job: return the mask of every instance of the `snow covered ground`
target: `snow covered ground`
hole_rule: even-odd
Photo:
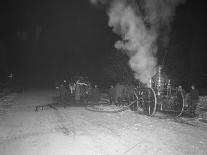
[[[35,106],[40,105],[51,104],[55,102],[54,98],[56,94],[52,91],[32,91],[22,94],[12,94],[0,100],[0,155],[140,155],[181,155],[185,154],[192,155],[207,155],[207,124],[200,122],[196,122],[192,125],[177,122],[172,119],[159,119],[159,117],[150,117],[138,114],[129,110],[117,113],[101,113],[88,111],[83,107],[59,107],[56,109],[46,108],[35,113]]]

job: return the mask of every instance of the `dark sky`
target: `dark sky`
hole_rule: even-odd
[[[112,33],[111,29],[107,25],[108,18],[105,14],[103,7],[94,7],[86,0],[25,0],[8,0],[1,3],[1,21],[0,28],[1,68],[1,77],[11,71],[15,74],[18,80],[34,81],[38,83],[44,82],[53,83],[55,80],[64,78],[73,75],[86,75],[97,81],[103,76],[103,68],[105,65],[107,57],[112,49],[115,41],[118,37]],[[206,39],[206,21],[204,0],[196,1],[188,0],[185,4],[179,7],[171,29],[169,46],[172,50],[175,45],[178,49],[181,61],[185,62],[186,66],[190,67],[191,72],[207,73],[205,65]],[[167,60],[176,55],[170,50],[167,56]]]
[[[172,26],[171,40],[177,40],[176,44],[183,48],[184,53],[183,56],[188,58],[184,60],[190,61],[190,65],[192,65],[188,67],[192,67],[192,72],[207,73],[206,64],[206,59],[205,61],[206,55],[206,40],[207,32],[206,28],[207,24],[206,11],[205,4],[203,0],[194,2],[196,1],[190,0],[192,1],[186,1],[188,2],[184,5],[178,8],[176,17],[175,18],[174,23]],[[186,57],[189,56],[190,54],[190,57]]]

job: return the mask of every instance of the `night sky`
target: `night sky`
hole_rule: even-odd
[[[108,18],[105,12],[105,8],[100,6],[96,7],[92,6],[87,0],[36,0],[10,0],[1,2],[0,9],[1,14],[0,35],[0,74],[2,80],[9,72],[13,72],[16,80],[21,83],[25,82],[39,84],[51,85],[57,80],[65,78],[74,75],[87,75],[92,81],[101,82],[104,75],[103,69],[106,64],[107,57],[114,47],[114,43],[118,38],[107,25]],[[197,1],[189,0],[184,4],[179,6],[173,21],[169,35],[170,40],[167,48],[168,50],[166,60],[166,64],[170,65],[170,62],[176,60],[183,63],[180,68],[185,71],[185,75],[202,75],[207,74],[206,61],[206,16],[205,14],[206,10],[204,0]],[[164,51],[160,48],[158,55],[159,59],[162,59]]]

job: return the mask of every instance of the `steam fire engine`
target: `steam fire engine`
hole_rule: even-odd
[[[184,107],[184,96],[182,91],[177,88],[172,86],[170,81],[162,70],[162,66],[158,66],[157,68],[157,72],[152,78],[150,81],[150,86],[139,86],[135,89],[134,94],[135,98],[134,104],[136,105],[137,109],[145,112],[145,114],[150,115],[154,115],[156,111],[167,111],[173,113],[178,116],[179,116],[183,113]]]

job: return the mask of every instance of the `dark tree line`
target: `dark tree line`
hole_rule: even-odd
[[[129,59],[127,55],[123,52],[125,51],[119,51],[115,49],[113,49],[110,54],[106,62],[106,65],[104,69],[105,74],[105,78],[112,83],[121,82],[128,84],[130,84],[134,81],[134,77],[133,72],[130,67],[128,63]]]

